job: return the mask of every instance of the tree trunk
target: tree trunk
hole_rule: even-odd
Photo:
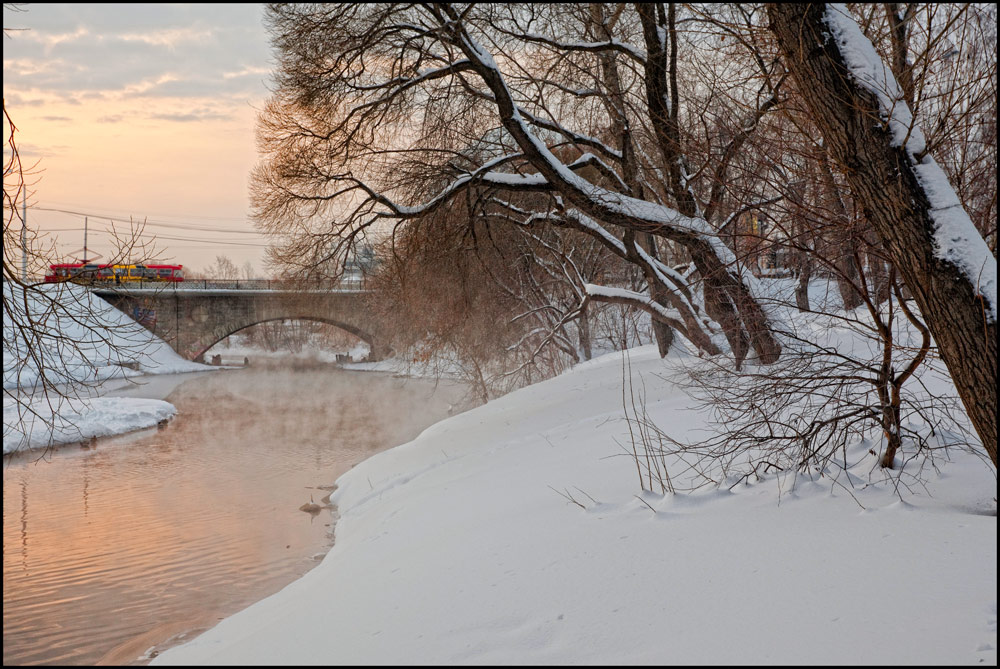
[[[855,260],[856,256],[857,244],[845,204],[842,199],[824,150],[820,150],[819,159],[819,170],[822,182],[835,217],[838,230],[831,245],[834,258],[835,278],[845,311],[853,310],[864,302],[859,288],[860,271]]]
[[[652,330],[657,344],[659,356],[664,359],[668,354],[674,340],[675,334],[673,329],[667,324],[652,318]],[[662,300],[654,296],[653,299],[662,304]]]
[[[875,96],[855,81],[825,20],[826,4],[768,4],[769,24],[814,121],[822,133],[831,156],[843,170],[856,200],[861,204],[868,221],[883,243],[888,257],[909,286],[949,370],[969,416],[985,448],[996,467],[997,333],[995,319],[986,311],[985,300],[960,268],[935,254],[935,223],[931,216],[930,198],[918,181],[906,146],[895,146]]]
[[[585,306],[581,311],[578,320],[578,333],[579,347],[584,360],[590,360],[592,357],[592,348],[588,314],[588,310]]]
[[[600,56],[602,76],[610,96],[603,98],[609,117],[615,121],[610,134],[620,138],[620,148],[623,158],[623,179],[631,196],[642,197],[643,188],[637,177],[638,172],[628,119],[625,112],[624,95],[615,55],[604,51]],[[590,3],[591,28],[600,40],[609,40],[613,38],[605,5],[598,3]],[[652,322],[652,331],[661,357],[666,357],[676,335],[670,325],[654,318]],[[665,307],[669,307],[669,300],[664,287],[649,267],[642,265],[651,299]],[[652,235],[647,233],[639,233],[638,240],[652,258],[658,258],[656,243]]]
[[[795,292],[795,297],[797,308],[804,313],[810,311],[810,303],[808,291],[808,287],[812,272],[812,259],[809,253],[799,253],[798,270],[799,275],[798,282]]]
[[[675,332],[668,324],[652,318],[652,330],[657,343],[659,353],[661,357],[666,357],[675,339]],[[664,288],[652,271],[648,271],[646,276],[651,298],[661,305],[668,306],[669,302]],[[642,233],[638,235],[639,243],[644,247],[651,258],[660,259],[655,238],[651,234]]]

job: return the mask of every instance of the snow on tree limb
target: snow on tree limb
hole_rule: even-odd
[[[525,157],[550,183],[589,215],[608,220],[625,219],[637,228],[684,241],[698,239],[709,246],[722,265],[735,266],[735,256],[718,238],[711,226],[704,219],[688,217],[666,206],[613,191],[594,184],[579,176],[557,158],[529,127],[516,105],[499,68],[492,56],[463,29],[459,36],[460,44],[477,71],[490,88],[497,100],[502,122],[523,151]]]
[[[281,30],[277,43],[290,54],[282,63],[274,112],[266,117],[266,151],[276,157],[259,172],[258,217],[275,231],[293,236],[294,219],[307,230],[313,223],[324,231],[286,243],[280,255],[296,266],[306,254],[327,262],[344,247],[341,242],[382,221],[398,222],[432,216],[450,206],[486,221],[523,226],[547,218],[517,211],[514,202],[532,210],[541,197],[506,197],[513,193],[547,193],[565,200],[558,213],[584,231],[629,264],[642,269],[654,300],[678,309],[691,332],[703,329],[706,314],[721,325],[728,339],[750,343],[766,364],[781,353],[752,277],[701,214],[660,204],[672,200],[658,185],[643,189],[643,180],[657,181],[658,158],[649,166],[637,161],[632,142],[621,143],[620,123],[630,126],[621,101],[611,103],[606,82],[596,73],[592,87],[554,71],[549,63],[519,63],[518,51],[554,52],[554,61],[579,67],[578,59],[605,58],[627,62],[641,83],[644,53],[624,53],[609,30],[595,36],[584,19],[579,41],[561,37],[538,42],[531,31],[510,30],[487,6],[434,4],[383,6],[357,5],[338,11],[326,7],[276,6],[269,12]],[[697,304],[685,280],[656,258],[656,244],[646,233],[688,249],[705,288]],[[619,112],[605,110],[613,127],[603,128],[602,118],[579,112],[586,106],[601,109],[595,93]],[[738,366],[746,355],[746,345],[732,345]],[[678,168],[687,190],[690,183],[683,164]]]
[[[594,300],[612,303],[624,304],[638,307],[650,313],[652,317],[668,324],[682,332],[686,330],[684,324],[672,316],[669,311],[652,299],[648,295],[628,290],[591,284],[585,284],[586,295]]]
[[[927,152],[925,139],[907,104],[902,90],[889,68],[878,55],[869,39],[865,36],[843,4],[827,4],[824,21],[837,45],[849,71],[859,86],[873,94],[879,102],[883,120],[887,124],[894,146],[904,148],[920,185],[930,204],[930,216],[935,225],[934,234],[936,256],[958,268],[988,305],[986,312],[995,323],[997,319],[997,263],[984,239],[975,227],[940,166]]]

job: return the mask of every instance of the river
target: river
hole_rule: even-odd
[[[372,454],[409,440],[459,406],[465,393],[460,385],[333,369],[253,368],[157,378],[146,388],[121,390],[117,393],[159,398],[174,383],[166,398],[178,408],[178,415],[164,428],[58,449],[40,460],[37,453],[4,457],[3,483],[3,664],[143,664],[160,649],[191,638],[224,618],[277,591],[315,566],[333,543],[334,510],[306,513],[299,508],[309,502],[321,504],[338,476]]]

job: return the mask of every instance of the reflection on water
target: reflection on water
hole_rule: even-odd
[[[100,443],[94,449],[65,448],[45,461],[23,456],[5,458],[3,481],[3,664],[83,664],[131,662],[175,634],[197,632],[276,591],[310,569],[330,545],[333,518],[330,513],[308,514],[298,509],[311,498],[319,503],[337,476],[375,452],[411,439],[423,428],[444,417],[463,394],[457,386],[335,370],[302,371],[248,369],[207,374],[182,385],[168,399],[178,407],[178,417],[164,429]]]

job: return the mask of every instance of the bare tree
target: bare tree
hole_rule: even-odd
[[[646,456],[638,458],[643,485],[674,485],[666,476],[667,454],[678,455],[703,475],[701,481],[719,483],[727,476],[774,470],[805,471],[828,468],[836,458],[846,469],[849,449],[866,438],[883,469],[898,466],[899,458],[930,453],[938,443],[966,443],[957,397],[931,394],[921,385],[929,364],[937,361],[937,349],[908,288],[901,281],[886,247],[866,223],[865,209],[855,199],[850,181],[834,168],[832,156],[793,79],[785,89],[789,96],[771,122],[751,140],[754,155],[748,171],[763,182],[766,191],[781,195],[762,212],[733,223],[730,243],[738,257],[751,259],[767,246],[791,259],[791,270],[799,273],[794,302],[802,315],[788,319],[780,332],[786,349],[780,362],[768,369],[751,369],[743,373],[707,364],[691,369],[692,390],[715,413],[716,437],[699,442],[681,444],[647,419],[639,407],[636,435],[640,435]],[[995,68],[986,57],[979,67],[964,68],[965,81],[954,73],[949,58],[934,56],[946,44],[981,43],[967,35],[979,23],[956,20],[968,13],[957,6],[944,10],[944,29],[931,30],[934,12],[887,6],[885,15],[864,6],[867,29],[882,37],[886,52],[893,54],[893,69],[907,74],[902,97],[921,103],[939,137],[978,137],[992,126],[981,111],[974,122],[970,109],[987,107],[973,93],[968,105],[943,105],[934,101],[955,99],[955,90],[976,92],[995,84]],[[809,283],[824,275],[837,283],[839,299],[810,304]],[[712,24],[740,39],[749,39],[744,25],[713,17]],[[914,33],[920,46],[915,59],[898,53]],[[914,16],[924,16],[928,25],[914,29]],[[831,341],[832,331],[848,335]],[[938,144],[947,157],[957,154]],[[975,225],[986,235],[990,229]]]
[[[308,272],[327,265],[383,223],[398,224],[422,219],[464,197],[491,225],[564,227],[591,236],[611,254],[640,268],[648,281],[644,294],[590,284],[584,297],[592,301],[626,302],[642,309],[680,335],[708,354],[720,351],[712,335],[720,327],[739,366],[751,348],[765,364],[776,360],[781,351],[750,276],[718,237],[710,219],[723,216],[721,186],[702,196],[695,192],[699,184],[725,183],[726,165],[747,135],[775,103],[778,84],[765,61],[760,95],[751,95],[744,132],[731,137],[718,165],[698,170],[719,177],[714,181],[691,174],[682,140],[677,57],[680,39],[674,10],[627,7],[557,9],[530,5],[355,5],[345,8],[286,5],[269,6],[267,19],[279,59],[275,93],[261,117],[258,136],[265,158],[252,177],[256,221],[280,242],[271,260]],[[664,252],[692,263],[697,273],[683,275],[659,257]],[[517,205],[518,196],[541,195],[530,209]]]
[[[802,66],[804,48],[789,10],[747,5],[680,7],[673,5],[437,5],[415,6],[354,5],[349,10],[283,5],[269,8],[268,20],[279,60],[275,94],[260,119],[259,134],[264,159],[252,178],[257,222],[279,242],[271,259],[306,272],[333,266],[357,240],[457,212],[488,228],[521,230],[538,256],[551,228],[587,234],[619,262],[638,270],[645,284],[626,288],[604,279],[583,283],[578,310],[595,301],[641,307],[655,320],[662,353],[676,332],[705,354],[719,351],[714,335],[721,330],[739,368],[751,348],[764,364],[776,361],[781,348],[752,276],[762,256],[794,258],[800,280],[799,305],[808,311],[806,287],[817,272],[834,279],[844,307],[872,310],[891,299],[895,276],[916,300],[913,317],[934,333],[980,435],[991,449],[995,435],[995,264],[980,234],[963,235],[977,258],[935,257],[934,248],[956,248],[933,237],[941,192],[922,191],[918,175],[937,168],[927,153],[941,150],[948,175],[990,159],[995,110],[995,29],[979,10],[892,5],[858,7],[866,30],[876,35],[890,65],[870,59],[871,71],[888,73],[881,91],[865,88],[826,35],[832,23],[809,32],[825,56]],[[995,171],[987,172],[961,193],[983,234],[994,239]],[[975,79],[975,67],[949,60],[948,43],[984,56],[987,75]],[[504,275],[498,283],[520,300],[538,268],[525,267],[520,279]],[[934,124],[925,137],[903,111],[906,102]],[[947,303],[965,304],[960,327],[949,327]],[[963,371],[953,367],[957,350],[979,347]],[[892,380],[877,405],[892,408]],[[957,278],[967,286],[949,294]]]
[[[228,280],[235,280],[240,278],[241,274],[241,270],[227,255],[217,255],[214,263],[206,268],[203,273],[206,279]]]
[[[4,444],[20,433],[26,439],[32,424],[52,432],[56,428],[72,428],[60,414],[68,405],[88,397],[100,381],[93,363],[99,361],[122,368],[136,366],[143,358],[148,336],[139,324],[111,325],[95,314],[106,305],[79,286],[68,284],[45,284],[41,280],[50,263],[59,261],[54,246],[27,228],[23,215],[31,179],[37,175],[37,165],[24,166],[18,147],[17,129],[4,99],[3,237],[2,292],[4,369]],[[154,256],[153,246],[142,241],[142,225],[132,224],[128,233],[112,229],[116,251],[106,261],[113,263],[131,259],[138,262]],[[25,11],[19,5],[4,3],[4,11]]]
[[[386,323],[381,329],[394,335],[393,348],[399,351],[418,349],[421,359],[433,354],[463,367],[480,400],[560,372],[569,365],[592,357],[594,336],[602,334],[591,326],[591,319],[605,307],[599,303],[591,304],[586,292],[589,283],[621,283],[623,264],[590,236],[548,225],[526,226],[491,226],[487,217],[472,215],[457,202],[407,226],[400,226],[380,251],[381,266],[367,286],[375,291],[370,301]]]
[[[17,438],[28,439],[33,431],[73,430],[64,415],[78,410],[80,401],[90,397],[108,369],[99,374],[97,365],[117,366],[119,375],[124,376],[123,368],[137,368],[144,358],[150,335],[139,324],[124,320],[120,323],[110,323],[97,314],[111,307],[74,283],[42,283],[41,278],[49,263],[58,260],[51,245],[37,235],[27,234],[19,206],[25,196],[25,176],[31,173],[22,167],[16,141],[16,129],[4,104],[5,132],[3,282],[2,298],[4,366],[4,443]],[[115,235],[116,251],[110,262],[120,262],[127,258],[145,258],[150,250],[140,239],[142,227],[133,225],[129,234]]]
[[[862,308],[849,311],[832,309],[800,316],[781,331],[786,351],[777,365],[741,373],[713,364],[700,364],[689,370],[693,397],[699,398],[713,415],[716,435],[700,442],[681,443],[647,420],[642,426],[660,438],[650,450],[661,461],[664,454],[677,455],[701,473],[701,482],[720,484],[724,480],[775,471],[821,471],[835,468],[850,469],[860,455],[849,453],[864,443],[882,468],[894,469],[905,459],[928,454],[940,447],[968,446],[971,436],[963,425],[958,398],[927,389],[925,379],[935,373],[925,364],[935,358],[929,331],[904,294],[895,273],[889,298],[880,301],[866,291]]]
[[[813,118],[839,170],[843,171],[853,194],[910,289],[946,363],[968,414],[995,466],[996,462],[996,261],[979,231],[975,228],[940,167],[929,154],[931,148],[906,103],[906,94],[851,16],[842,8],[825,5],[784,4],[767,6],[771,27]]]

